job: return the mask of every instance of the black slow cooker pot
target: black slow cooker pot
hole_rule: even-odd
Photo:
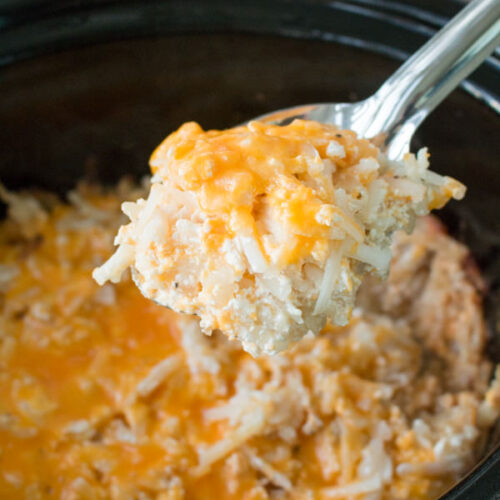
[[[343,102],[361,99],[373,93],[407,56],[414,51],[462,6],[462,2],[447,0],[348,0],[344,1],[268,0],[38,1],[28,0],[0,0],[0,178],[9,188],[38,187],[64,192],[84,177],[112,183],[124,174],[145,175],[149,153],[170,132],[186,120],[197,120],[205,128],[223,128],[272,110],[288,106],[321,101]],[[486,310],[491,328],[490,357],[500,362],[500,335],[497,330],[500,317],[500,180],[498,160],[500,150],[500,61],[498,50],[428,118],[415,137],[413,148],[428,145],[434,170],[457,177],[468,186],[467,198],[439,213],[454,236],[468,243],[487,280]],[[491,500],[500,498],[500,450],[497,433],[493,432],[481,463],[442,498],[448,500]]]

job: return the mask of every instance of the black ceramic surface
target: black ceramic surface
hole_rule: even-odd
[[[221,1],[211,2],[178,0],[167,2],[32,2],[30,10],[19,10],[12,2],[0,3],[0,163],[0,178],[10,189],[32,186],[65,192],[83,177],[112,183],[125,174],[146,175],[148,154],[166,135],[186,120],[196,120],[206,128],[226,127],[271,110],[295,104],[323,101],[342,102],[368,97],[400,65],[396,58],[414,50],[459,7],[455,2],[438,2],[438,10],[422,9],[423,3],[358,0],[350,2],[248,1],[243,2]],[[453,234],[469,243],[491,287],[486,301],[492,330],[491,356],[498,359],[500,353],[495,342],[500,280],[500,224],[497,217],[500,200],[500,177],[498,173],[500,118],[494,111],[500,91],[500,71],[493,59],[474,74],[466,90],[455,91],[426,121],[415,138],[414,147],[429,146],[435,171],[455,176],[469,186],[466,201],[452,205],[441,214]],[[500,490],[500,450],[444,497],[448,500],[478,499],[493,500]],[[497,446],[492,438],[491,450]]]

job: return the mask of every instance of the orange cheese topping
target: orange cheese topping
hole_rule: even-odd
[[[311,165],[316,163],[318,169],[322,168],[323,160],[329,158],[327,151],[331,140],[345,151],[340,157],[335,157],[335,166],[341,170],[356,164],[363,158],[376,158],[379,150],[366,140],[359,140],[352,131],[340,131],[334,127],[310,121],[297,120],[285,127],[267,125],[258,122],[222,131],[203,131],[199,125],[192,122],[184,124],[180,129],[166,138],[153,153],[150,162],[153,174],[181,190],[195,192],[202,210],[221,221],[226,235],[251,234],[261,243],[264,231],[256,225],[255,211],[262,196],[294,239],[281,263],[285,265],[296,262],[308,255],[316,242],[320,246],[326,244],[330,228],[319,214],[323,204],[331,204],[333,197],[331,185],[324,184],[320,189],[310,187],[304,183],[304,176],[311,173]],[[335,210],[335,206],[329,205],[330,210]],[[318,171],[318,179],[324,173]]]
[[[0,340],[0,499],[5,500],[34,499],[89,500],[109,499],[184,500],[267,500],[278,494],[287,499],[352,498],[352,487],[380,493],[382,499],[435,499],[462,471],[453,469],[427,473],[425,467],[436,460],[432,435],[428,446],[416,437],[412,424],[420,398],[425,411],[433,411],[439,374],[420,372],[423,348],[388,318],[381,321],[359,317],[345,328],[329,328],[316,339],[306,339],[282,356],[254,359],[222,336],[204,337],[194,320],[188,320],[144,298],[129,279],[117,285],[98,286],[91,278],[91,269],[106,257],[112,246],[112,236],[121,221],[118,195],[99,196],[88,190],[76,195],[79,208],[57,205],[27,239],[16,221],[3,222],[0,232],[1,335]],[[475,428],[481,394],[464,390],[460,400],[451,395],[432,418],[456,423],[458,432],[467,426]],[[379,478],[369,476],[371,448],[378,450],[376,457],[391,464]],[[485,334],[481,329],[474,338],[474,346],[481,351]],[[410,475],[394,472],[403,463],[416,468]],[[464,445],[472,453],[476,439]]]

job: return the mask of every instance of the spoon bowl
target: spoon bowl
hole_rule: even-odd
[[[372,139],[391,160],[396,160],[409,151],[411,140],[415,131],[432,110],[493,52],[500,42],[500,0],[473,0],[412,56],[391,76],[385,82],[375,94],[365,100],[354,103],[326,103],[303,105],[280,110],[260,116],[256,120],[279,125],[285,125],[296,119],[312,120],[355,131],[360,137]]]

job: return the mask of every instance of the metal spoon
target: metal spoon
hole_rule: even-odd
[[[353,130],[361,137],[377,139],[377,143],[390,159],[396,159],[408,152],[411,139],[417,128],[432,110],[491,53],[500,42],[500,0],[473,0],[398,69],[380,88],[373,96],[356,103],[334,103],[312,104],[284,109],[258,117],[257,120],[280,125],[284,125],[298,118],[336,125],[341,128]]]

